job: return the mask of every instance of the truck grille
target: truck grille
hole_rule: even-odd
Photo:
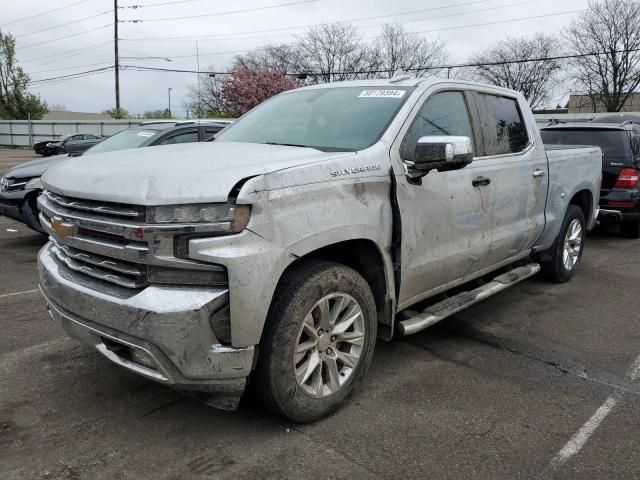
[[[130,205],[110,202],[105,202],[72,198],[56,194],[46,190],[43,195],[54,204],[71,212],[86,213],[115,218],[142,221],[144,221],[146,212],[144,207]]]
[[[51,250],[60,266],[70,271],[86,275],[94,279],[130,289],[141,289],[153,283],[160,283],[186,285],[223,286],[229,284],[226,270],[223,266],[205,265],[175,256],[175,236],[185,232],[172,225],[159,225],[146,222],[146,209],[142,206],[73,198],[46,191],[38,198],[40,222],[50,237],[52,244]],[[190,234],[194,227],[186,226]]]
[[[111,258],[96,254],[85,252],[69,246],[63,245],[52,239],[53,246],[52,250],[58,260],[71,270],[85,274],[95,278],[113,283],[123,287],[132,288],[142,288],[148,285],[146,266]]]

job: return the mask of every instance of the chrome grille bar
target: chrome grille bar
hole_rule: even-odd
[[[145,207],[123,206],[119,204],[86,200],[80,200],[59,195],[46,190],[43,194],[47,199],[56,204],[65,208],[73,210],[80,210],[108,216],[116,216],[132,218],[144,218],[145,214]]]
[[[82,262],[67,256],[63,250],[59,248],[54,244],[52,250],[58,260],[71,270],[83,273],[92,277],[119,285],[123,287],[132,288],[141,288],[147,285],[146,277],[140,276],[136,277],[119,273],[115,271],[97,267],[95,265]]]

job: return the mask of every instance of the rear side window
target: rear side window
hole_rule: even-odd
[[[487,156],[521,152],[528,146],[529,142],[526,125],[515,99],[493,95],[480,93],[477,97],[482,121],[482,128]]]
[[[473,145],[473,136],[471,123],[465,99],[461,92],[450,91],[437,93],[432,96],[424,103],[413,122],[403,142],[401,149],[401,155],[404,160],[414,160],[416,144],[421,137],[428,136],[466,136],[470,138]]]

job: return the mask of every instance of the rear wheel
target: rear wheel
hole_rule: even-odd
[[[624,219],[620,227],[620,232],[623,237],[627,238],[636,239],[640,238],[640,217]]]
[[[554,244],[550,251],[551,260],[541,264],[545,277],[553,281],[560,282],[565,282],[571,279],[580,261],[583,252],[586,227],[586,222],[582,211],[577,205],[569,205],[562,226]]]
[[[276,413],[297,422],[311,422],[330,414],[346,402],[367,371],[372,357],[376,338],[377,316],[374,299],[369,285],[357,272],[343,265],[324,261],[314,261],[302,264],[287,275],[280,287],[268,319],[260,349],[260,357],[256,374],[258,393],[266,406]]]

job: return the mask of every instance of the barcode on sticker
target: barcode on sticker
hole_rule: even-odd
[[[357,96],[360,98],[401,98],[405,95],[405,90],[380,89],[378,90],[364,90]]]

